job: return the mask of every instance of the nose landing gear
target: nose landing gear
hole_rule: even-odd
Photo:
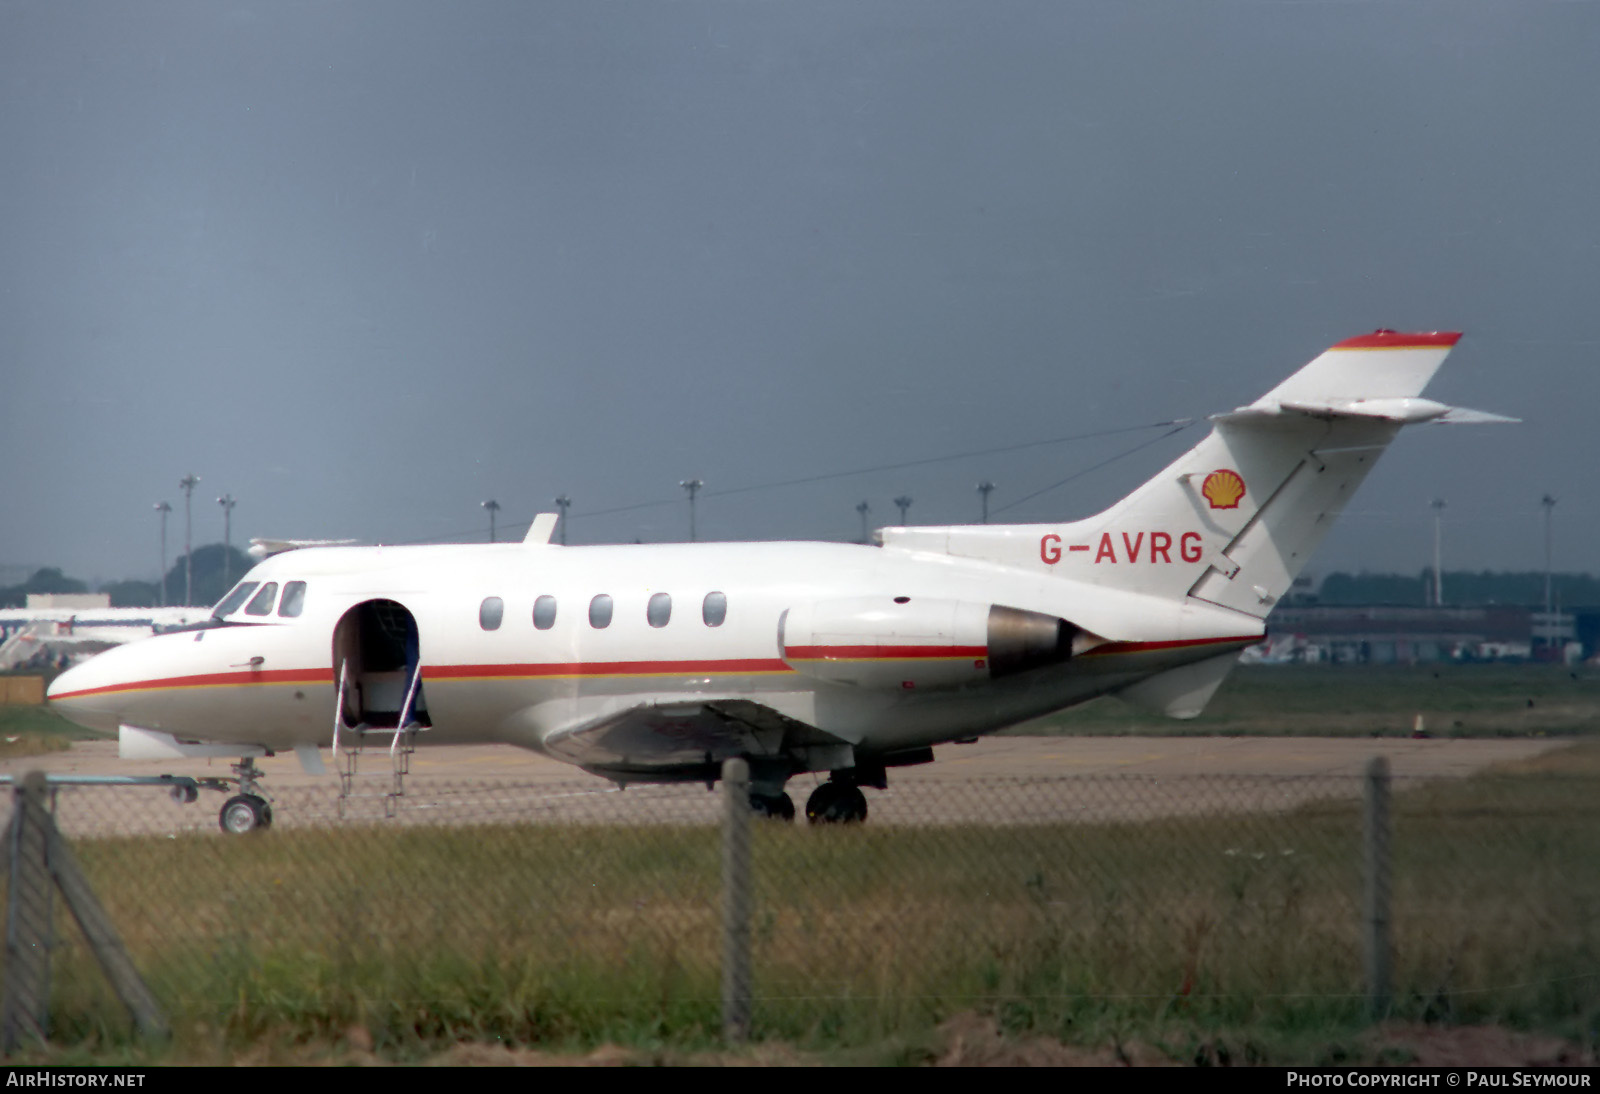
[[[237,795],[227,800],[220,813],[220,826],[225,833],[240,834],[270,827],[272,822],[272,812],[270,804],[256,795]]]
[[[271,828],[273,815],[270,803],[263,795],[258,780],[263,773],[255,764],[253,757],[246,757],[239,763],[231,765],[240,792],[227,800],[220,811],[219,821],[222,831],[232,834],[240,834]],[[221,784],[209,788],[227,790],[226,782],[217,780]]]

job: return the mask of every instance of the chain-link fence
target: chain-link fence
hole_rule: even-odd
[[[811,826],[766,820],[751,823],[747,907],[750,1035],[849,1042],[894,1035],[969,1009],[1073,1039],[1175,1020],[1233,1024],[1360,1020],[1373,988],[1366,948],[1377,915],[1393,953],[1388,1006],[1395,1015],[1463,1020],[1497,1018],[1552,1027],[1600,1015],[1600,778],[1558,772],[1392,781],[1389,902],[1375,912],[1367,897],[1362,778],[1092,776],[899,784],[873,795],[867,824]],[[334,1038],[359,1025],[384,1046],[495,1038],[518,1043],[716,1035],[723,1022],[725,954],[724,795],[699,786],[637,786],[618,792],[597,779],[539,786],[412,777],[394,819],[374,800],[340,805],[334,792],[279,792],[271,830],[237,837],[217,831],[216,811],[140,787],[51,789],[56,824],[176,1035],[241,1040],[272,1032]],[[21,910],[48,917],[49,1022],[57,1042],[124,1038],[130,1020],[57,893],[24,872],[8,894],[8,932]],[[39,964],[12,950],[6,965],[7,988]]]

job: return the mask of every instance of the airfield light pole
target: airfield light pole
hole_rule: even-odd
[[[1557,500],[1551,494],[1545,494],[1541,499],[1541,504],[1544,509],[1545,519],[1545,570],[1544,593],[1544,627],[1547,645],[1554,646],[1556,639],[1555,619],[1552,614],[1553,609],[1552,582],[1552,553],[1553,541],[1552,526],[1553,510]]]
[[[554,502],[560,513],[560,539],[561,545],[566,546],[568,542],[567,535],[568,511],[572,503],[571,498],[565,494],[555,497]]]
[[[200,480],[198,476],[189,473],[178,483],[185,493],[185,511],[186,517],[185,540],[185,606],[190,606],[192,602],[192,533],[191,506],[193,490]]]
[[[697,542],[696,515],[695,499],[698,491],[703,487],[704,483],[698,479],[682,480],[679,485],[687,491],[689,505],[690,527],[690,542]]]
[[[894,499],[894,504],[900,509],[900,522],[903,527],[907,522],[907,514],[913,500],[909,495],[902,495]]]
[[[1549,616],[1553,609],[1552,592],[1552,525],[1553,511],[1557,500],[1549,494],[1545,494],[1540,501],[1545,513],[1545,563],[1544,604],[1547,626],[1550,622]]]
[[[1442,498],[1436,498],[1430,503],[1434,513],[1434,533],[1433,601],[1436,608],[1442,607],[1442,575],[1441,571],[1442,553],[1441,547],[1442,533],[1442,512],[1447,505]]]
[[[860,542],[864,544],[869,543],[868,522],[868,515],[870,511],[869,501],[863,500],[855,508],[861,518],[862,529]]]
[[[982,523],[986,525],[989,521],[989,495],[997,486],[990,481],[984,480],[977,485],[976,490],[981,495],[982,503]]]
[[[500,504],[495,499],[490,499],[481,503],[481,507],[487,510],[489,514],[490,524],[490,537],[489,542],[494,544],[497,540],[496,533],[496,515],[500,508]]]
[[[166,584],[167,570],[166,562],[167,552],[167,538],[166,534],[167,518],[172,509],[170,503],[162,501],[154,504],[154,509],[159,513],[161,554],[160,585],[160,606],[165,607],[167,588]]]
[[[229,494],[225,494],[217,499],[218,504],[222,507],[224,513],[225,527],[225,549],[223,559],[224,579],[223,586],[225,590],[231,586],[231,512],[237,501]]]

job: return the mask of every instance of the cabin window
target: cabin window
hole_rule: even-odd
[[[292,618],[300,616],[303,610],[306,587],[306,581],[295,581],[285,584],[283,595],[278,611],[280,617]]]
[[[480,605],[479,617],[480,627],[486,631],[493,631],[500,627],[503,617],[504,605],[501,597],[486,597]]]
[[[704,623],[710,627],[721,626],[725,621],[727,606],[727,599],[725,593],[718,591],[707,593],[704,599],[702,612]]]
[[[213,617],[221,618],[238,610],[249,597],[252,592],[259,587],[259,582],[245,581],[236,586],[217,606],[214,610]]]
[[[557,601],[554,596],[542,595],[535,600],[533,611],[533,622],[536,628],[542,630],[552,629],[556,620],[557,608]]]
[[[256,616],[266,616],[271,614],[278,588],[277,582],[269,582],[263,586],[245,609],[245,614]]]
[[[665,627],[670,620],[672,606],[670,594],[664,593],[652,594],[647,607],[647,619],[651,627],[658,628]]]
[[[612,619],[613,607],[612,598],[606,594],[599,594],[592,599],[589,609],[589,621],[591,626],[597,629],[602,629],[608,627]]]

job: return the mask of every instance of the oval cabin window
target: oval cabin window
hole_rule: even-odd
[[[504,606],[502,598],[496,597],[487,597],[481,603],[479,616],[480,626],[487,631],[493,631],[500,627],[503,617]]]

